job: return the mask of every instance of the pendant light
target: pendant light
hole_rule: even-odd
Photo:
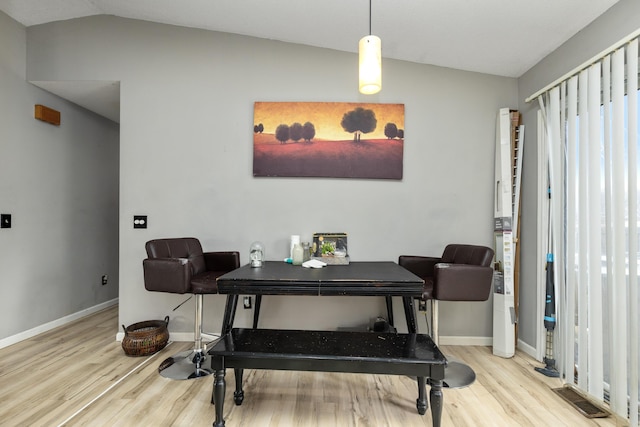
[[[359,42],[359,91],[364,94],[374,94],[379,92],[382,86],[381,75],[381,39],[371,34],[371,0],[369,0],[369,35],[362,38]]]

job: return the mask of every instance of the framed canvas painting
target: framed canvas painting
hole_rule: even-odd
[[[253,173],[254,177],[316,177],[402,180],[403,168],[404,122],[404,104],[346,103],[320,102],[255,102],[254,108]]]

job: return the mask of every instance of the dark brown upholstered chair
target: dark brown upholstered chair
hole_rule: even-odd
[[[489,298],[492,286],[493,269],[491,263],[495,252],[489,247],[464,244],[450,244],[445,247],[442,257],[413,256],[403,255],[399,257],[398,264],[425,280],[422,297],[426,301],[431,301],[432,307],[432,335],[437,344],[437,301],[484,301]]]
[[[212,371],[201,367],[206,357],[206,350],[202,343],[203,295],[208,294],[214,294],[218,292],[216,279],[220,276],[239,267],[240,259],[238,252],[204,252],[198,238],[168,238],[148,241],[145,246],[148,258],[143,261],[144,279],[145,288],[149,291],[182,294],[194,294],[196,303],[195,308],[194,348],[190,351],[180,353],[171,357],[161,364],[160,371],[163,376],[175,379],[195,378],[207,375]]]
[[[493,280],[493,270],[491,263],[495,252],[489,247],[464,244],[450,244],[445,247],[442,257],[413,256],[405,255],[399,257],[399,264],[424,280],[422,299],[431,302],[431,335],[435,343],[438,344],[438,301],[484,301],[488,299],[491,292]],[[452,371],[456,368],[464,370],[459,375],[465,379],[452,378],[447,372],[445,380],[446,385],[453,387],[468,385],[476,378],[472,370],[458,367],[453,363],[449,363],[447,371]],[[405,297],[403,302],[407,314],[407,324],[410,331],[416,332],[415,318],[411,297]]]

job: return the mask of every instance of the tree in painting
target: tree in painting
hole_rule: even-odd
[[[385,136],[389,139],[391,139],[395,138],[398,134],[398,129],[396,124],[394,123],[388,123],[385,125],[384,132]]]
[[[289,137],[292,141],[297,142],[301,139],[303,138],[303,127],[300,123],[296,122],[290,126],[289,133]]]
[[[288,125],[284,124],[280,124],[276,129],[275,136],[278,141],[280,141],[281,144],[285,144],[286,142],[290,137],[290,129]]]
[[[310,122],[305,122],[303,126],[302,133],[302,137],[305,141],[310,142],[315,136],[315,126]]]
[[[358,107],[344,114],[341,123],[342,128],[347,132],[354,133],[354,142],[359,142],[360,140],[361,133],[369,133],[375,130],[377,125],[377,121],[374,110],[366,109]]]

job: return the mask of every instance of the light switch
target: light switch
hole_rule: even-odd
[[[0,228],[11,228],[11,214],[0,214]]]

